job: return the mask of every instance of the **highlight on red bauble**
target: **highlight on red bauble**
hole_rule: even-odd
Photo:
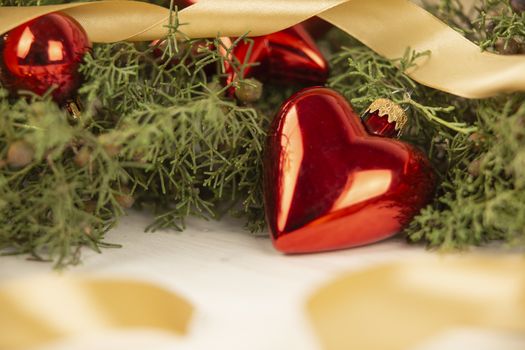
[[[38,95],[42,95],[53,88],[52,96],[56,102],[61,103],[73,98],[82,81],[79,67],[85,55],[91,48],[91,44],[87,34],[78,22],[70,16],[60,13],[50,13],[27,22],[13,29],[3,36],[1,47],[0,72],[1,81],[11,92],[15,94],[22,90],[30,91]]]

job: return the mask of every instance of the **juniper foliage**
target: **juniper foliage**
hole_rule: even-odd
[[[0,87],[0,251],[4,254],[28,254],[34,259],[52,261],[58,266],[78,263],[81,247],[88,246],[95,250],[116,245],[104,242],[104,235],[131,204],[155,212],[156,219],[148,229],[184,228],[184,219],[190,215],[216,219],[233,212],[246,218],[250,230],[259,232],[264,226],[261,183],[263,147],[268,125],[280,104],[298,88],[265,84],[263,99],[247,105],[227,96],[228,86],[221,85],[225,56],[219,53],[220,42],[216,39],[204,43],[179,37],[184,30],[173,18],[171,32],[162,45],[120,43],[95,45],[81,68],[85,81],[79,92],[83,107],[82,118],[75,120],[48,98],[29,94],[15,99]],[[410,125],[402,137],[427,151],[441,179],[435,201],[422,211],[404,232],[411,241],[447,248],[462,248],[495,240],[523,244],[525,235],[525,95],[519,93],[482,100],[466,100],[422,86],[411,80],[404,72],[426,54],[407,51],[406,56],[390,62],[335,29],[320,42],[332,58],[332,72],[328,85],[344,94],[360,113],[377,97],[389,97],[406,109],[410,116]],[[444,1],[428,6],[431,11],[484,49],[499,51],[512,41],[521,45],[525,40],[524,15],[514,13],[506,0],[484,0],[468,14],[461,6],[461,1]],[[10,158],[21,144],[31,160],[23,167],[14,167]],[[40,5],[62,2],[54,0],[0,0],[0,5]],[[241,70],[242,62],[228,62]],[[219,73],[210,76],[209,69]]]

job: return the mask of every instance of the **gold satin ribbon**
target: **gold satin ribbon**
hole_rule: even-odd
[[[192,305],[178,295],[150,284],[134,281],[103,279],[76,279],[53,277],[44,277],[14,282],[0,287],[0,349],[18,350],[41,345],[67,337],[115,328],[127,329],[144,328],[152,328],[182,335],[186,334],[193,311]]]
[[[468,98],[483,98],[506,92],[525,91],[525,56],[503,56],[485,52],[420,7],[406,0],[200,0],[199,2],[179,12],[180,30],[190,37],[239,36],[249,32],[251,36],[263,35],[284,29],[316,15],[330,22],[356,38],[378,53],[390,59],[402,57],[408,47],[419,52],[431,50],[431,57],[422,59],[418,62],[418,68],[406,73],[420,83],[456,95]],[[162,7],[147,3],[131,1],[102,1],[96,2],[33,7],[0,7],[0,35],[31,19],[50,12],[62,11],[77,19],[87,31],[92,41],[97,42],[135,41],[152,40],[164,36],[167,31],[166,26],[169,22],[169,11]]]
[[[472,327],[502,331],[525,337],[525,260],[523,256],[470,257],[431,258],[387,265],[344,276],[315,293],[308,302],[308,310],[316,330],[321,339],[324,349],[331,350],[363,349],[372,350],[400,350],[413,349],[425,342],[457,327]]]

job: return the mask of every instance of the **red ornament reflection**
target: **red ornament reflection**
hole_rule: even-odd
[[[247,40],[239,42],[232,53],[236,60],[245,65],[242,74],[244,78],[255,77],[261,80],[277,80],[283,82],[303,83],[316,85],[325,83],[329,73],[329,65],[313,40],[301,25],[297,25],[290,28],[268,35],[251,38],[253,43]],[[229,67],[230,74],[228,83],[235,81],[237,77],[233,69]]]
[[[311,88],[299,92],[287,101],[273,122],[267,145],[265,158],[264,181],[266,212],[274,244],[278,250],[288,253],[300,253],[339,249],[371,243],[394,235],[406,226],[432,196],[435,181],[433,171],[426,157],[414,147],[400,141],[368,134],[360,119],[343,97],[327,88]]]
[[[379,112],[376,111],[372,113],[367,113],[363,119],[365,127],[370,134],[394,138],[400,135],[400,130],[396,128],[396,122],[389,122],[387,116],[379,116]]]
[[[52,13],[32,20],[12,30],[5,35],[2,46],[2,81],[14,92],[21,90],[29,90],[41,96],[54,86],[53,97],[58,102],[62,102],[72,96],[81,83],[81,77],[78,70],[83,57],[90,48],[91,44],[84,30],[74,19],[66,15],[58,13]]]
[[[275,80],[281,83],[283,82],[300,83],[314,85],[324,84],[329,74],[329,67],[328,63],[312,38],[309,31],[305,30],[306,26],[315,33],[320,34],[330,25],[317,17],[308,22],[305,22],[305,26],[300,24],[272,34],[250,38],[253,42],[248,40],[239,42],[232,51],[229,59],[233,59],[244,65],[241,78],[247,78],[254,77],[260,80]],[[239,78],[231,65],[227,65],[228,78],[226,83],[231,83]],[[180,8],[184,8],[198,2],[198,0],[178,0],[174,3]],[[231,41],[226,42],[225,50],[232,45]]]

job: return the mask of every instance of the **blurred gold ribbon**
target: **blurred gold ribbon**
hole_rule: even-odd
[[[253,36],[275,32],[291,26],[311,17],[318,16],[337,26],[383,56],[392,59],[402,57],[408,48],[421,52],[431,50],[431,57],[419,60],[418,67],[407,73],[415,80],[423,84],[449,93],[468,98],[483,98],[506,92],[525,91],[525,58],[521,56],[503,56],[481,51],[478,47],[423,9],[406,0],[200,0],[199,2],[179,12],[179,21],[185,25],[179,28],[191,38],[221,36],[239,36],[248,33]],[[87,31],[93,42],[137,41],[157,39],[165,35],[169,21],[169,10],[156,5],[132,1],[102,1],[96,2],[33,7],[0,7],[0,35],[33,18],[51,12],[62,11],[77,19]]]
[[[463,258],[431,258],[387,265],[347,275],[328,285],[311,297],[308,304],[308,310],[316,330],[322,341],[323,348],[329,350],[365,349],[370,350],[400,350],[413,349],[422,343],[456,327],[474,327],[506,332],[525,337],[525,260],[523,256],[507,257],[502,256],[488,257],[470,257]]]
[[[187,301],[173,293],[148,283],[132,281],[105,279],[77,279],[53,277],[38,278],[18,281],[0,287],[0,349],[18,350],[41,345],[67,337],[83,334],[92,334],[97,331],[118,328],[126,329],[145,328],[152,328],[182,335],[186,333],[192,314],[193,308]]]

